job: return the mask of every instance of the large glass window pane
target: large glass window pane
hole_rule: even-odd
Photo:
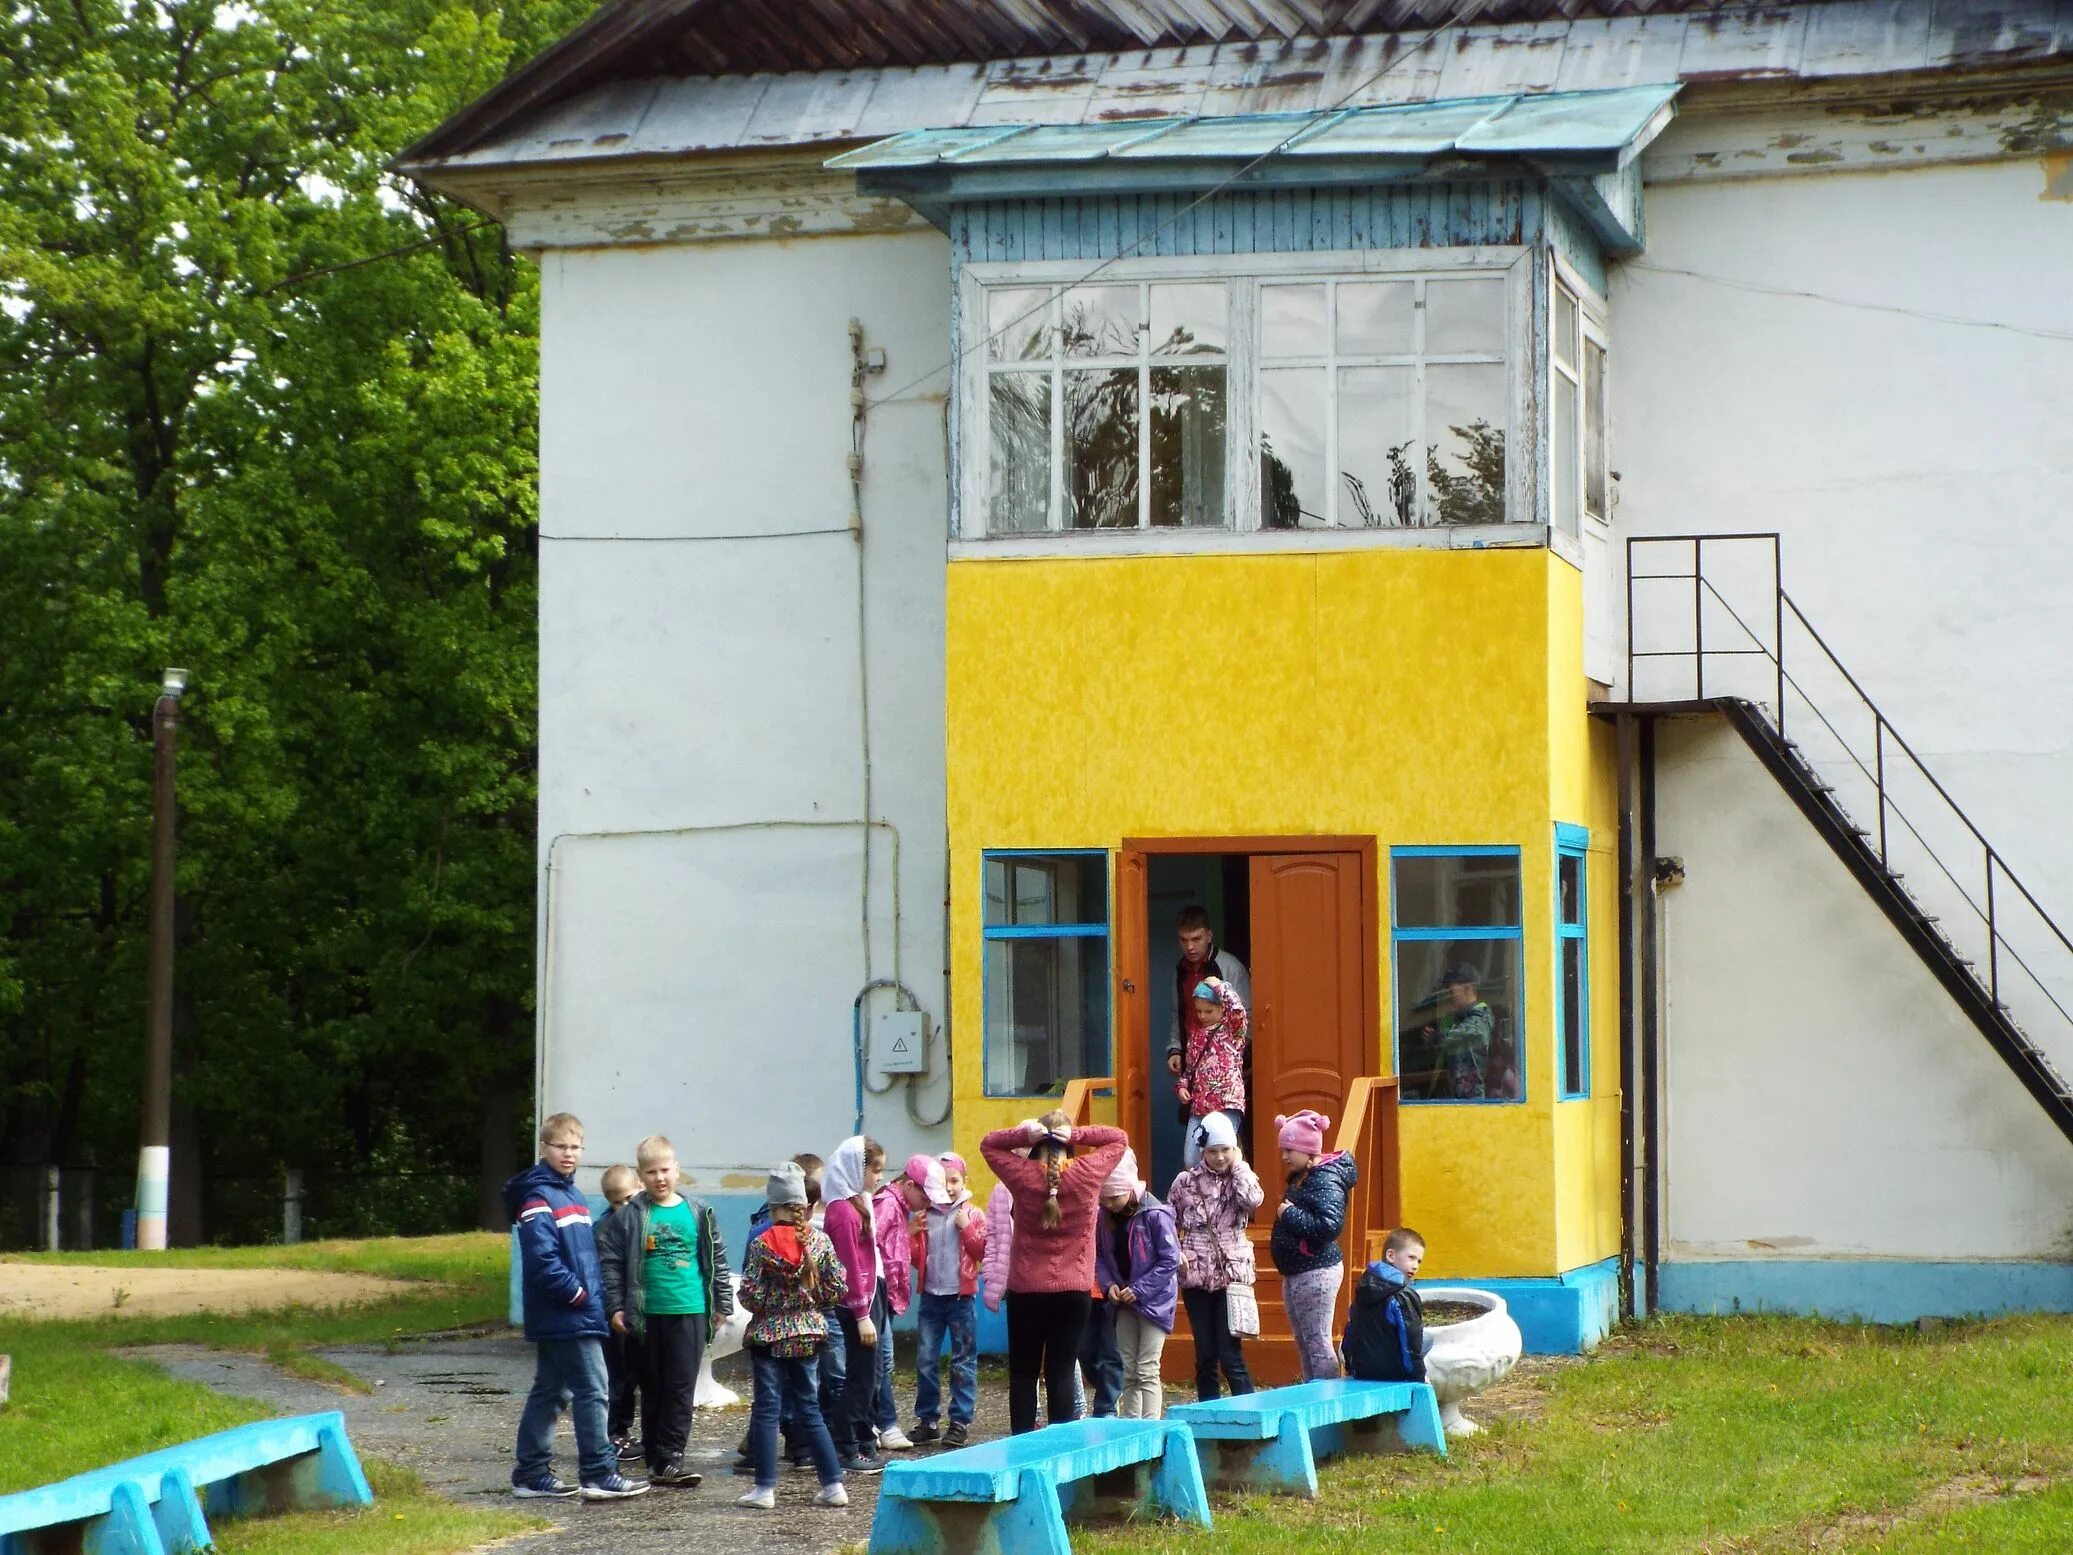
[[[1062,304],[1062,348],[1067,357],[1134,357],[1138,354],[1139,308],[1139,288],[1132,285],[1080,287],[1065,291]]]
[[[993,939],[986,941],[984,1062],[986,1089],[990,1095],[1042,1095],[1059,1093],[1070,1079],[1110,1073],[1108,943],[1105,937],[1090,937]]]
[[[1497,1101],[1521,1099],[1525,1091],[1520,1041],[1524,1029],[1522,941],[1509,938],[1496,940],[1400,940],[1396,942],[1397,1034],[1398,1072],[1405,1101]]]
[[[1337,287],[1336,345],[1340,355],[1409,355],[1415,351],[1415,283],[1410,281],[1344,282]]]
[[[1051,378],[1048,371],[995,373],[990,376],[990,444],[987,527],[994,533],[1043,531],[1048,525],[1051,469]]]
[[[1314,528],[1327,522],[1326,397],[1327,379],[1324,369],[1280,369],[1260,373],[1260,445],[1261,525],[1270,529]]]
[[[1583,860],[1581,856],[1565,853],[1558,858],[1558,894],[1559,922],[1564,925],[1581,925],[1583,921]]]
[[[985,859],[986,927],[1075,926],[1105,926],[1107,922],[1107,856],[1099,853],[1071,854],[996,854]]]
[[[1394,921],[1399,928],[1521,927],[1520,866],[1517,854],[1402,855],[1394,860]]]
[[[1337,521],[1347,527],[1403,526],[1415,522],[1417,483],[1414,456],[1415,370],[1409,366],[1345,369],[1339,373],[1339,427],[1338,458],[1341,470]]]
[[[1561,972],[1563,1093],[1577,1096],[1586,1090],[1585,1059],[1585,1040],[1587,1029],[1584,970],[1585,942],[1582,937],[1566,937],[1558,940]]]
[[[1577,342],[1579,319],[1579,309],[1576,296],[1564,285],[1557,281],[1554,293],[1551,348],[1555,362],[1574,371],[1577,364]]]
[[[1072,529],[1134,527],[1139,523],[1139,383],[1137,368],[1067,372],[1064,376],[1065,455],[1065,526]]]
[[[1051,355],[1050,290],[1041,288],[995,289],[987,293],[988,352],[993,361],[1045,360]]]
[[[1267,358],[1322,357],[1326,346],[1326,288],[1320,285],[1270,285],[1261,288],[1261,352]]]
[[[1150,523],[1156,526],[1218,527],[1225,522],[1224,499],[1226,428],[1226,371],[1222,366],[1204,367],[1153,367],[1150,371]]]
[[[1426,432],[1432,521],[1446,525],[1501,523],[1506,519],[1506,370],[1501,364],[1467,365],[1428,365],[1427,370]]]
[[[1156,285],[1149,286],[1150,350],[1154,356],[1221,353],[1228,348],[1227,289],[1220,283]]]
[[[1506,355],[1506,285],[1500,278],[1478,278],[1458,280],[1428,280],[1425,289],[1426,333],[1424,352],[1429,356],[1473,354],[1499,356]]]
[[[1608,516],[1605,379],[1606,351],[1598,342],[1586,339],[1584,355],[1584,505],[1587,512],[1600,519]]]
[[[1578,387],[1558,370],[1553,376],[1553,392],[1550,475],[1552,484],[1551,503],[1554,524],[1562,532],[1573,536],[1578,533],[1579,494],[1577,477]]]

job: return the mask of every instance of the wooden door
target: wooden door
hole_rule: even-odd
[[[1117,1083],[1117,1122],[1148,1157],[1151,1098],[1154,1071],[1164,1079],[1163,1039],[1156,1055],[1152,1050],[1149,997],[1148,870],[1145,853],[1127,847],[1118,855],[1115,909],[1117,936],[1116,974],[1118,986],[1115,1006],[1118,1016],[1114,1039],[1114,1073]],[[1163,1195],[1164,1184],[1154,1185]]]

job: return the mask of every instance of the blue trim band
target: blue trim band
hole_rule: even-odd
[[[1769,1311],[1883,1323],[1912,1322],[1924,1317],[1970,1317],[2022,1312],[2073,1313],[2073,1262],[1958,1262],[1835,1258],[1665,1262],[1659,1268],[1659,1305],[1664,1310],[1705,1313]]]
[[[1589,840],[1588,828],[1570,823],[1557,822],[1555,826],[1556,845],[1561,851],[1582,852],[1588,850]]]
[[[1447,928],[1394,926],[1394,937],[1401,941],[1426,941],[1471,940],[1486,941],[1523,939],[1523,928],[1519,926],[1473,927],[1455,927]]]
[[[983,937],[988,940],[1035,939],[1052,938],[1104,938],[1110,933],[1106,924],[1086,924],[1048,925],[1012,925],[988,926],[983,929]]]
[[[1516,845],[1403,845],[1391,847],[1391,858],[1444,857],[1464,856],[1469,857],[1520,857],[1521,849]]]
[[[1594,1347],[1618,1322],[1619,1301],[1618,1258],[1614,1257],[1551,1277],[1459,1278],[1434,1276],[1419,1283],[1437,1286],[1460,1285],[1489,1291],[1504,1298],[1521,1331],[1528,1354],[1580,1354]]]

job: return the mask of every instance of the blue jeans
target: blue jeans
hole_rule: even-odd
[[[915,1410],[918,1420],[933,1424],[941,1414],[941,1390],[938,1372],[946,1331],[951,1341],[951,1382],[950,1417],[953,1423],[971,1424],[976,1410],[977,1364],[975,1297],[922,1293],[918,1299],[917,1320],[919,1351]]]
[[[580,1483],[597,1485],[616,1473],[616,1454],[607,1432],[607,1377],[602,1338],[536,1341],[536,1374],[522,1411],[517,1435],[513,1484],[529,1483],[552,1474],[555,1419],[565,1397],[568,1401],[578,1446]]]
[[[779,1414],[788,1412],[796,1442],[806,1447],[822,1485],[838,1483],[842,1477],[836,1450],[820,1411],[818,1371],[814,1357],[792,1358],[776,1356],[766,1347],[748,1346],[755,1374],[749,1434],[755,1470],[755,1484],[760,1490],[777,1486]]]
[[[885,1306],[885,1316],[879,1326],[880,1340],[875,1352],[876,1370],[876,1390],[874,1400],[874,1423],[881,1432],[897,1427],[899,1419],[893,1385],[895,1350],[892,1328],[893,1319],[889,1305],[881,1299],[881,1304]]]
[[[835,1311],[831,1308],[826,1314],[827,1340],[817,1356],[818,1386],[818,1400],[823,1421],[832,1436],[836,1434],[846,1383],[846,1352],[842,1326]]]

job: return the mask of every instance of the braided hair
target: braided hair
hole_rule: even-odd
[[[1062,1211],[1059,1199],[1060,1184],[1065,1167],[1071,1155],[1070,1148],[1047,1142],[1038,1145],[1037,1152],[1041,1155],[1046,1175],[1047,1197],[1039,1220],[1045,1229],[1056,1229],[1062,1221]],[[1055,1110],[1043,1115],[1038,1121],[1048,1133],[1070,1129],[1070,1120],[1064,1112]]]

